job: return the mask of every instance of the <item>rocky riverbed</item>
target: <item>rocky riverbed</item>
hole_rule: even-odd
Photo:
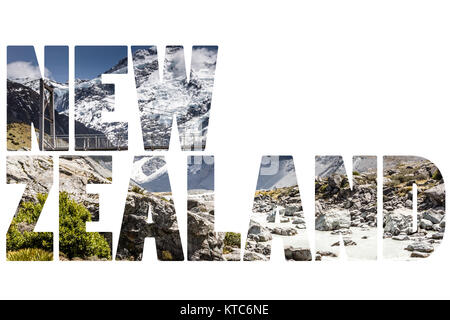
[[[411,157],[401,159],[385,158],[383,193],[383,200],[384,246],[385,258],[402,258],[406,255],[410,258],[426,258],[435,250],[443,238],[445,230],[445,191],[444,182],[441,174],[434,164],[424,159]],[[417,217],[415,220],[412,212],[413,206],[413,185],[417,185]],[[399,246],[404,249],[400,257],[396,256],[392,248]]]
[[[383,189],[383,254],[386,259],[408,260],[428,257],[442,241],[445,229],[445,190],[441,174],[431,162],[420,158],[406,157],[385,157]],[[355,159],[361,169],[353,172],[353,182],[351,187],[343,167],[338,170],[329,170],[327,174],[316,177],[315,186],[315,260],[337,259],[341,250],[341,245],[345,246],[345,253],[349,259],[364,259],[373,260],[377,259],[378,234],[377,229],[377,174],[374,157],[360,157]],[[271,240],[275,237],[283,238],[286,260],[313,260],[309,248],[305,219],[297,186],[256,191],[244,260],[269,260],[271,252]],[[413,215],[413,185],[417,185],[417,219]]]
[[[255,195],[253,209],[248,234],[244,260],[248,261],[261,260],[265,261],[270,259],[271,251],[271,240],[275,237],[279,237],[283,240],[286,260],[299,261],[311,261],[312,257],[308,241],[306,230],[306,223],[301,204],[298,186],[282,188],[267,191],[258,191]]]
[[[353,172],[353,188],[351,188],[348,178],[343,174],[333,173],[323,177],[316,177],[315,186],[315,195],[316,200],[315,207],[316,251],[316,259],[329,259],[338,257],[341,243],[345,246],[348,259],[367,259],[372,260],[377,258],[377,192],[376,169],[364,167],[364,170]],[[371,159],[363,159],[362,161],[368,161]],[[346,172],[342,168],[341,172]]]

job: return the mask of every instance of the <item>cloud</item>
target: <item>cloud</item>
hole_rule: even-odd
[[[170,64],[166,66],[170,71],[173,78],[184,78],[186,75],[185,61],[184,52],[183,50],[178,50],[174,53],[173,53],[169,61],[168,61]]]
[[[192,58],[191,69],[195,71],[199,71],[203,69],[208,69],[212,67],[210,66],[215,66],[217,58],[217,50],[209,49],[202,47],[203,48],[198,48],[193,50],[192,54]]]
[[[7,65],[7,76],[9,80],[18,79],[22,79],[26,78],[31,79],[40,79],[41,75],[40,70],[38,66],[34,65],[30,62],[22,61],[15,61]],[[45,75],[47,78],[51,78],[51,72],[47,69],[45,69]]]

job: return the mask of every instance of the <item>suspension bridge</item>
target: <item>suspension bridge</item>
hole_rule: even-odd
[[[113,151],[128,150],[127,142],[126,138],[117,139],[114,143],[104,135],[98,134],[80,134],[82,135],[75,134],[75,150],[80,151]],[[49,151],[65,151],[69,150],[69,135],[56,135],[52,137],[46,134],[44,137],[44,150]],[[195,151],[204,150],[206,145],[204,140],[199,140],[199,143],[185,143],[182,137],[181,142],[182,150]],[[169,143],[166,144],[159,144],[145,145],[143,149],[152,151],[163,150],[169,150]]]
[[[40,81],[40,101],[39,124],[39,146],[40,150],[51,151],[65,151],[69,150],[69,135],[56,135],[56,125],[54,101],[54,88],[42,79]],[[118,135],[114,137],[113,141],[103,134],[75,134],[75,150],[80,151],[119,151],[128,149],[128,139],[127,134],[123,135]],[[206,145],[205,140],[201,133],[192,133],[185,129],[183,134],[180,135],[180,143],[182,150],[197,151],[204,150]],[[169,150],[169,139],[163,139],[156,135],[154,136],[150,135],[149,141],[155,142],[150,144],[144,143],[144,150]],[[49,134],[45,133],[45,127],[47,121],[50,127]]]

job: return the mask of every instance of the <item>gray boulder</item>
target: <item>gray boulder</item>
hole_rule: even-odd
[[[387,233],[391,234],[393,236],[397,236],[401,234],[399,233],[405,232],[407,233],[408,228],[412,226],[412,217],[401,213],[401,210],[397,210],[392,213],[385,215],[385,225],[384,232]]]
[[[444,205],[445,201],[445,185],[442,183],[425,191],[424,193],[426,198],[432,202],[435,206],[440,206]]]
[[[291,205],[287,205],[284,211],[284,215],[288,217],[296,216],[300,214],[300,208],[297,206]]]
[[[412,252],[411,255],[412,258],[428,258],[430,255],[430,253],[418,252]]]
[[[343,209],[332,209],[318,215],[315,221],[315,226],[316,230],[321,231],[330,231],[342,229],[348,229],[351,224],[351,219],[349,210]]]
[[[429,244],[422,242],[415,242],[411,244],[404,250],[415,252],[428,253],[432,253],[434,250],[433,246]]]
[[[443,216],[440,214],[431,210],[428,210],[422,214],[422,219],[428,220],[429,221],[433,224],[439,224],[442,220]]]
[[[249,238],[253,239],[258,242],[265,242],[271,240],[272,240],[272,235],[270,231],[257,222],[253,220],[251,220],[248,232]]]
[[[433,228],[433,223],[431,221],[423,219],[422,221],[421,219],[420,226],[421,228],[427,230],[432,230]]]
[[[309,249],[301,248],[295,248],[291,246],[286,248],[285,249],[285,256],[287,260],[302,261],[312,261],[312,257],[311,252]]]

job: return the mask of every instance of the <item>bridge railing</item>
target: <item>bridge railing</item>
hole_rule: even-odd
[[[105,135],[87,134],[80,135],[75,135],[75,150],[127,150],[127,142],[126,137],[121,137],[119,136],[115,142],[111,142]],[[204,149],[206,145],[204,137],[200,134],[185,134],[179,137],[182,150],[197,151],[205,150]],[[55,145],[50,137],[46,137],[44,140],[44,144],[45,150],[50,150],[61,151],[68,150],[69,146],[69,135],[55,135]],[[156,134],[154,138],[150,137],[150,143],[146,143],[144,147],[147,150],[165,150],[169,149],[169,140],[165,139],[161,140]]]
[[[88,134],[82,135],[75,135],[75,150],[120,150],[127,149],[126,145],[121,141],[126,141],[122,139],[118,139],[117,143],[112,143],[106,136],[102,135]],[[55,135],[55,143],[53,143],[53,139],[50,137],[44,137],[44,146],[45,150],[61,151],[68,150],[69,146],[69,135]]]
[[[179,136],[180,141],[181,149],[185,151],[201,151],[205,149],[206,143],[205,137],[201,134],[195,133],[184,133]],[[147,135],[148,140],[145,141],[144,148],[147,150],[165,150],[169,149],[170,139],[168,138],[163,138],[156,134]]]
[[[44,139],[44,146],[43,144],[44,150],[62,151],[70,149],[69,148],[69,136],[67,135],[56,135],[53,143],[53,139],[49,136],[45,136]]]

